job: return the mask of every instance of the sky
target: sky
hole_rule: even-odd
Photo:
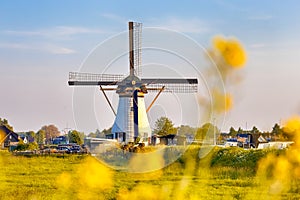
[[[158,27],[176,31],[189,37],[206,48],[211,45],[211,39],[216,35],[223,35],[227,37],[235,37],[242,43],[247,53],[247,62],[245,68],[241,70],[243,81],[235,87],[234,102],[234,107],[226,116],[224,124],[221,129],[228,132],[229,127],[249,129],[255,126],[262,130],[267,131],[271,130],[275,123],[283,123],[285,119],[296,114],[300,114],[300,41],[299,37],[300,33],[300,3],[295,0],[280,1],[276,0],[254,1],[223,0],[199,1],[156,1],[69,1],[47,0],[43,1],[31,0],[22,1],[10,0],[2,0],[0,4],[0,89],[1,93],[0,118],[6,118],[16,131],[38,131],[43,125],[54,124],[61,130],[68,128],[76,128],[76,123],[74,119],[73,96],[73,89],[67,85],[69,71],[77,71],[93,49],[102,42],[115,35],[127,30],[127,24],[130,20],[142,22],[144,27]],[[114,118],[110,113],[100,127],[91,127],[91,130],[108,128],[112,125]],[[97,109],[106,116],[102,109],[107,109],[107,103],[99,104]]]

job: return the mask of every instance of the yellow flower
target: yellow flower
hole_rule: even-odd
[[[224,94],[220,91],[217,89],[213,89],[212,92],[212,98],[213,108],[215,112],[220,113],[228,111],[232,108],[233,104],[233,99],[232,95],[228,93]]]
[[[292,117],[285,122],[285,126],[283,127],[285,132],[286,132],[293,137],[293,141],[295,142],[295,145],[299,146],[300,144],[300,118],[299,116],[295,116],[293,117]]]
[[[244,50],[244,49],[239,41],[235,39],[228,39],[226,40],[225,38],[218,36],[214,38],[213,39],[213,44],[215,49],[218,50],[227,64],[235,68],[242,68],[245,63],[247,58],[246,53]]]

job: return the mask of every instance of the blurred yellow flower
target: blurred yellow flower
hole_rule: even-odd
[[[294,133],[298,131],[300,132],[300,118],[299,116],[295,116],[293,117],[292,117],[285,122],[284,131],[288,132],[289,133]]]
[[[286,121],[284,126],[283,129],[286,132],[293,137],[293,141],[295,142],[295,145],[299,146],[300,144],[300,118],[299,116],[296,116],[292,117]]]
[[[245,63],[247,58],[246,53],[244,50],[244,49],[239,41],[235,39],[226,39],[220,36],[217,36],[213,38],[213,42],[214,48],[218,50],[224,59],[227,64],[235,68],[242,68]]]
[[[228,111],[232,109],[233,105],[233,99],[232,95],[228,93],[224,94],[220,91],[217,89],[213,89],[212,92],[212,102],[213,108],[215,112],[220,113]]]
[[[111,188],[113,185],[112,177],[113,175],[111,170],[105,166],[95,159],[90,157],[88,157],[78,170],[78,174],[80,178],[80,181],[82,185],[86,189],[96,188],[97,189],[102,189],[102,190]]]
[[[72,184],[71,175],[69,173],[65,172],[64,172],[58,176],[56,180],[58,186],[64,189],[68,189],[71,185]]]

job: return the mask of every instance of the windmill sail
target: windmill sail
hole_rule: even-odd
[[[141,43],[142,27],[142,23],[133,22],[129,22],[129,60],[130,66],[129,64],[130,70],[130,75],[135,75],[140,76],[141,74]]]
[[[133,42],[134,60],[134,65],[135,75],[140,76],[142,75],[141,66],[141,62],[142,46],[141,48],[142,40],[142,23],[133,22]]]
[[[69,79],[68,84],[71,85],[83,85],[81,86],[88,85],[101,85],[106,86],[115,85],[125,77],[124,75],[112,74],[97,74],[87,73],[73,72],[69,72]]]
[[[198,89],[198,80],[193,78],[188,79],[180,78],[164,78],[166,79],[159,78],[153,79],[148,78],[146,79],[141,79],[141,81],[148,87],[146,87],[148,91],[153,91],[160,90],[163,86],[164,88],[164,92],[184,93],[197,93]]]

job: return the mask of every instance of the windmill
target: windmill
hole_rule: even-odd
[[[99,86],[115,116],[115,120],[112,129],[112,139],[116,139],[121,143],[138,142],[149,144],[151,136],[151,131],[147,115],[147,113],[162,92],[187,93],[196,93],[198,89],[198,82],[197,78],[140,78],[141,72],[141,42],[142,24],[135,22],[129,22],[129,74],[126,78],[122,75],[112,74],[95,74],[75,72],[70,72],[68,84],[71,86]],[[115,91],[119,96],[119,100],[117,112],[116,113],[105,92],[106,91]],[[157,94],[147,109],[145,104],[144,97],[148,92],[156,92]]]

